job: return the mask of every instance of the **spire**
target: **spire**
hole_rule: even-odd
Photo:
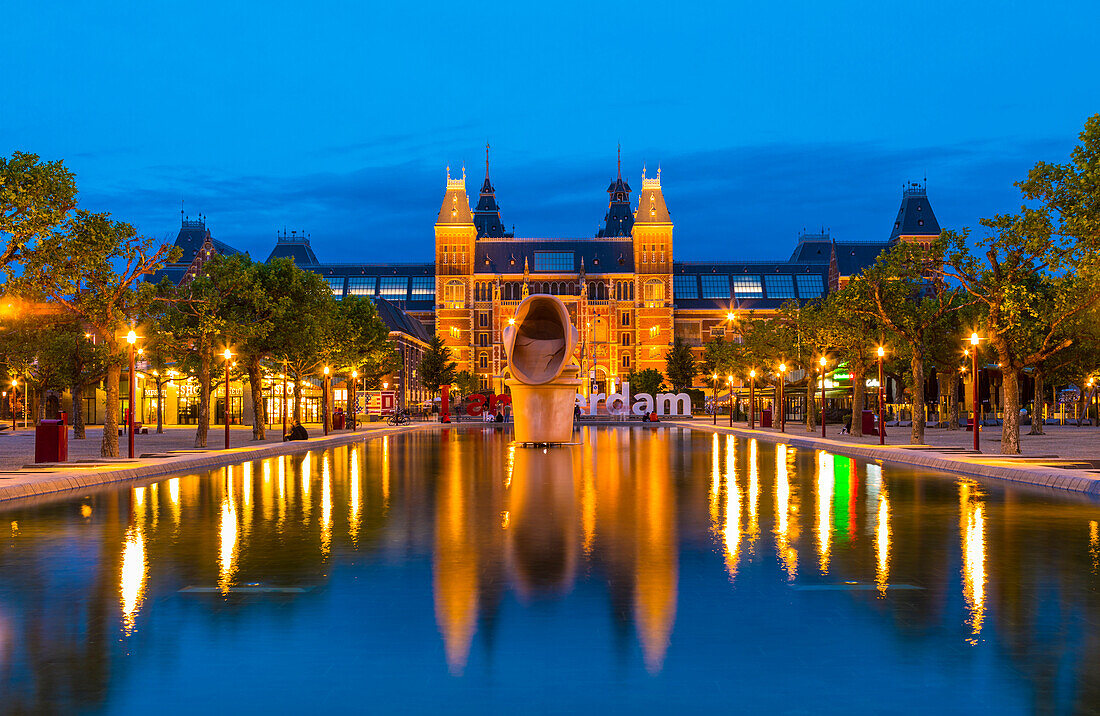
[[[490,145],[488,141],[485,147],[486,153],[486,169],[485,178],[481,189],[478,203],[474,211],[474,223],[477,228],[477,238],[509,238],[513,235],[506,232],[501,220],[500,209],[495,198],[495,190],[491,183],[489,171],[489,157]]]
[[[634,221],[633,215],[630,208],[630,194],[631,190],[627,182],[623,180],[621,172],[621,143],[617,148],[617,178],[608,186],[609,202],[608,210],[605,216],[605,225],[597,232],[597,237],[621,237],[630,236]]]
[[[643,166],[642,189],[639,198],[639,203],[634,223],[643,224],[665,224],[672,222],[664,199],[661,184],[661,170],[659,166],[656,178],[646,178]]]
[[[450,168],[448,165],[447,170],[446,191],[437,220],[436,225],[470,225],[473,219],[471,214],[465,186],[465,170],[461,179],[451,179],[450,174]]]

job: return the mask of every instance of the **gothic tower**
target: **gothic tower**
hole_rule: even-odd
[[[618,151],[618,172],[617,179],[608,186],[609,205],[605,220],[605,226],[597,232],[597,238],[612,237],[625,237],[630,236],[634,221],[630,206],[630,187],[623,179],[621,173],[621,146]]]
[[[464,168],[461,179],[451,179],[448,167],[445,196],[435,225],[436,305],[436,332],[450,349],[459,371],[471,369],[473,336],[472,329],[473,282],[474,248],[477,233],[466,192]]]
[[[638,206],[633,218],[632,236],[635,268],[635,295],[637,344],[636,359],[637,370],[652,368],[664,371],[664,356],[673,340],[673,300],[672,289],[673,225],[663,197],[659,168],[656,178],[647,178],[643,167],[642,186]]]
[[[889,241],[891,245],[898,242],[918,243],[926,246],[939,237],[941,230],[928,200],[925,184],[918,182],[910,182],[904,187],[902,201]]]

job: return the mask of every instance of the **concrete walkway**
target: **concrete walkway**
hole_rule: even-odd
[[[305,426],[312,437],[307,441],[282,442],[280,428],[269,432],[267,441],[253,441],[251,427],[232,427],[230,433],[230,449],[224,449],[224,430],[209,432],[206,449],[193,449],[195,426],[168,427],[162,434],[135,435],[135,458],[99,458],[102,427],[88,428],[86,440],[69,440],[69,462],[33,465],[34,447],[33,429],[0,437],[0,501],[84,488],[116,482],[208,470],[214,468],[273,456],[343,445],[436,425],[432,423],[416,423],[396,428],[380,422],[365,425],[353,433],[347,430],[333,432],[327,437],[310,425]],[[121,453],[127,453],[126,436],[120,439]]]
[[[1021,436],[1023,455],[1000,456],[1000,427],[988,426],[980,433],[982,452],[972,452],[972,433],[931,428],[926,431],[926,444],[909,446],[909,427],[887,427],[887,445],[879,446],[877,436],[855,438],[839,434],[839,427],[827,426],[827,439],[820,438],[820,425],[815,432],[806,432],[804,425],[788,423],[786,433],[773,429],[748,429],[744,423],[734,423],[733,429],[720,421],[716,427],[707,419],[672,421],[668,424],[706,432],[714,432],[832,452],[858,458],[926,468],[970,476],[1006,480],[1100,495],[1100,429],[1091,427],[1045,426],[1046,436]]]

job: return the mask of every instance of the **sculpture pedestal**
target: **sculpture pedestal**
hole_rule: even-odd
[[[567,377],[566,373],[573,372],[568,370],[556,379],[548,383],[532,385],[513,379],[504,381],[511,391],[515,439],[519,443],[572,443],[575,399],[581,380],[575,377]]]

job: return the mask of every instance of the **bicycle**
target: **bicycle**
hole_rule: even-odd
[[[405,410],[391,414],[387,421],[388,425],[395,426],[408,425],[411,421],[409,413]]]

